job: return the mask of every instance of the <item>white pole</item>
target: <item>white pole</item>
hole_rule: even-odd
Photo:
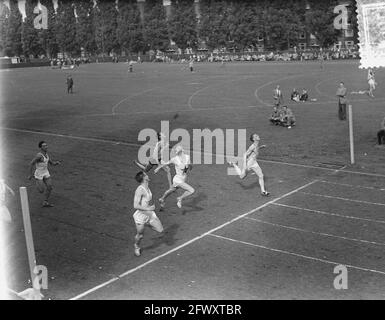
[[[348,105],[349,119],[349,130],[350,148],[350,161],[352,165],[355,163],[354,152],[354,144],[353,125],[353,120],[352,105]]]
[[[33,239],[28,201],[28,196],[26,187],[20,187],[20,193],[22,209],[24,227],[28,256],[30,272],[31,277],[31,281],[34,292],[34,300],[41,300],[40,287],[38,283],[35,283],[36,274],[34,272],[36,266],[36,262],[34,246]]]

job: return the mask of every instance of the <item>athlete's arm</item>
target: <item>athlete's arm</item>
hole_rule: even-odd
[[[144,211],[151,211],[155,210],[155,205],[147,206],[142,206],[141,204],[141,200],[144,195],[144,193],[142,189],[140,188],[135,192],[134,203],[134,209]]]
[[[6,184],[5,185],[6,189],[14,196],[15,196],[15,194],[13,190]]]
[[[51,160],[50,158],[48,162],[50,165],[54,165],[55,166],[60,164],[60,161],[51,161]]]
[[[30,166],[30,174],[28,178],[29,180],[33,177],[34,171],[34,167],[36,163],[44,161],[43,160],[43,159],[42,155],[38,155],[31,161]]]
[[[172,159],[167,162],[162,163],[164,164],[159,164],[158,166],[154,171],[154,173],[156,173],[162,168],[172,163],[174,163],[173,160],[173,159]]]

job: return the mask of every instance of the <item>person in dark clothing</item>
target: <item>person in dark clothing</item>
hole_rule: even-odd
[[[300,101],[304,102],[308,101],[308,94],[306,89],[303,89],[302,93],[300,97]]]
[[[339,98],[339,102],[338,104],[339,108],[338,111],[338,115],[340,120],[346,120],[346,108],[347,100],[346,98],[347,90],[344,86],[344,84],[345,83],[341,82],[336,94]]]
[[[68,95],[70,92],[72,95],[73,91],[73,85],[74,83],[71,75],[70,74],[67,78],[67,91]]]
[[[381,128],[377,133],[378,145],[382,146],[385,145],[385,117],[384,117],[381,123]]]
[[[274,105],[272,114],[270,118],[271,119],[269,119],[272,124],[276,125],[280,125],[281,123],[281,116],[280,112],[281,113],[277,106],[275,106]]]

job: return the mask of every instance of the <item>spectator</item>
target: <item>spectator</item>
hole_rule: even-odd
[[[300,95],[298,91],[294,88],[291,94],[291,100],[297,102],[299,102],[300,98]]]
[[[384,146],[385,144],[385,117],[384,117],[381,123],[381,128],[378,132],[377,135],[378,141],[378,145],[380,146]]]
[[[276,105],[275,107],[274,105],[273,110],[273,111],[269,120],[270,120],[271,123],[275,125],[279,125],[281,122],[281,116],[280,114],[281,112]]]
[[[275,91],[274,89],[274,94],[273,96],[276,101],[275,104],[276,106],[280,106],[283,102],[283,95],[279,85],[277,85]]]
[[[281,119],[281,124],[289,129],[293,126],[295,125],[296,120],[294,115],[290,108],[286,107],[288,106],[283,106],[282,108]]]
[[[300,97],[300,101],[304,102],[308,101],[308,94],[306,89],[303,89],[302,93]]]
[[[340,82],[340,85],[338,89],[336,94],[339,98],[338,107],[339,105],[338,113],[340,121],[341,120],[346,120],[346,108],[347,100],[346,98],[347,90],[344,86],[344,82]]]

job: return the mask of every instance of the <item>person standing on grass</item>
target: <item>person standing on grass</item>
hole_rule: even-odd
[[[72,95],[73,91],[73,86],[74,82],[71,75],[70,74],[67,78],[67,91],[68,95],[70,92]]]
[[[43,203],[43,207],[53,207],[53,205],[48,202],[50,196],[53,188],[52,183],[51,177],[48,170],[48,164],[56,166],[61,163],[58,161],[52,161],[47,153],[48,147],[47,143],[44,141],[40,141],[38,145],[40,150],[30,164],[30,174],[28,178],[30,181],[34,177],[36,184],[37,190],[41,193],[45,192],[45,197]]]
[[[273,98],[274,98],[276,102],[275,101],[275,105],[280,106],[282,103],[283,105],[283,95],[279,85],[277,85],[274,91]]]
[[[143,237],[144,231],[146,225],[150,226],[153,230],[159,233],[162,233],[164,229],[160,220],[157,216],[155,212],[155,205],[149,203],[152,201],[152,194],[148,184],[150,180],[147,174],[143,172],[136,173],[135,180],[140,184],[137,188],[135,192],[134,203],[134,208],[136,210],[133,216],[135,223],[136,227],[136,231],[134,246],[134,251],[136,256],[140,256],[141,254],[140,242]]]
[[[381,123],[381,128],[377,133],[378,145],[381,146],[385,146],[385,117],[384,117]]]
[[[169,161],[164,163],[157,167],[154,171],[156,173],[165,166],[172,164],[174,164],[175,168],[176,174],[173,179],[173,184],[171,188],[169,188],[159,200],[161,207],[163,208],[165,204],[165,199],[179,188],[185,191],[181,196],[177,198],[177,204],[178,208],[182,208],[182,200],[187,197],[192,195],[195,191],[195,189],[187,183],[187,174],[192,168],[189,155],[186,154],[181,146],[179,145],[175,147],[176,156]]]
[[[344,121],[342,120],[346,120],[346,107],[347,101],[346,97],[347,91],[346,87],[345,87],[343,82],[340,82],[340,84],[337,90],[336,95],[339,99],[338,104],[338,112],[339,120]]]
[[[228,162],[229,165],[234,167],[234,168],[241,179],[244,179],[247,175],[249,171],[254,171],[258,177],[262,196],[269,196],[269,192],[266,191],[264,181],[264,176],[262,171],[257,161],[257,158],[259,154],[259,149],[266,147],[265,145],[259,146],[260,138],[258,134],[255,133],[251,135],[250,139],[252,142],[251,146],[248,149],[243,156],[243,169],[240,169],[238,165],[234,162]]]

